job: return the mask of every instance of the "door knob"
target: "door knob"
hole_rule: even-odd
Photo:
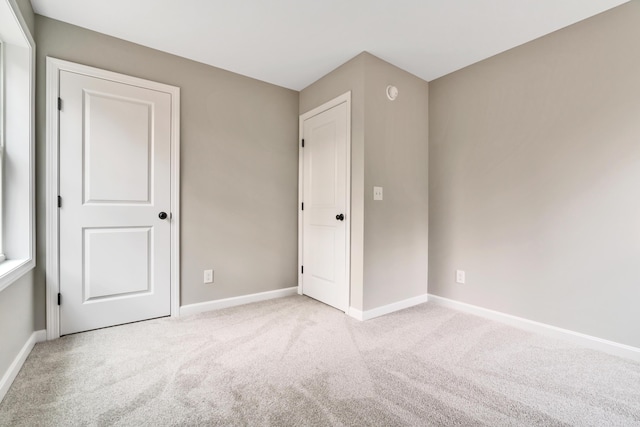
[[[336,215],[336,220],[343,221],[345,217],[344,218],[344,214],[338,214],[340,215]]]
[[[164,212],[160,212],[158,216],[161,220],[162,220],[166,219],[168,215]]]

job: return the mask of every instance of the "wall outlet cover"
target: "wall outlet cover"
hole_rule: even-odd
[[[204,283],[213,283],[213,270],[204,270]]]
[[[466,283],[465,282],[466,277],[465,271],[461,270],[456,270],[456,282],[462,284]]]
[[[383,187],[373,187],[373,199],[376,200],[383,200]]]

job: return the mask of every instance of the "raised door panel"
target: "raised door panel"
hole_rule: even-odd
[[[337,150],[336,125],[332,120],[317,127],[310,127],[310,135],[307,146],[308,153],[309,181],[309,198],[305,197],[310,208],[335,208],[337,203],[336,196],[336,188],[338,179],[337,174]]]
[[[134,227],[130,228],[84,228],[83,289],[83,302],[102,301],[109,299],[143,294],[152,292],[153,250],[153,229],[149,227]]]
[[[84,159],[84,169],[83,174],[85,203],[150,203],[151,194],[152,150],[152,104],[136,99],[129,99],[85,90],[83,119],[85,128],[83,141]],[[117,165],[118,173],[114,173],[113,166]]]

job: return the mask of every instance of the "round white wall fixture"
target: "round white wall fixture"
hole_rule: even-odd
[[[397,97],[399,92],[398,91],[397,87],[396,87],[392,85],[388,85],[386,89],[386,94],[389,100],[394,101]]]

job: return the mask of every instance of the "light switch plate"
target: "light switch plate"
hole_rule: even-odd
[[[383,187],[373,187],[373,199],[376,200],[383,200]]]

